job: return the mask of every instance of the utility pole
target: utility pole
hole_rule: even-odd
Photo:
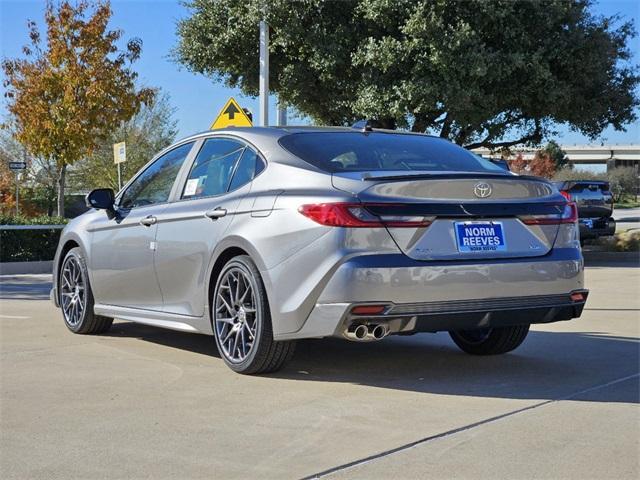
[[[268,108],[269,86],[269,25],[264,21],[260,21],[259,50],[260,59],[259,94],[260,126],[268,126]]]
[[[287,108],[285,104],[280,100],[278,101],[277,116],[277,125],[280,126],[286,126],[287,124]]]

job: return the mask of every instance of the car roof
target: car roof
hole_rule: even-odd
[[[238,135],[241,137],[249,136],[256,137],[268,137],[277,139],[290,134],[301,133],[315,133],[362,132],[362,130],[347,126],[321,126],[299,125],[290,125],[292,126],[242,127],[229,127],[221,129],[211,130],[206,130],[183,138],[175,142],[174,145],[183,142],[214,134],[225,134]],[[440,139],[440,137],[421,133],[406,131],[374,128],[365,133],[377,132],[403,135],[416,135],[432,137]]]

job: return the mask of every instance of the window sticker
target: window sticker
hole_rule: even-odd
[[[198,177],[195,179],[191,179],[187,181],[184,193],[184,196],[191,196],[195,195],[198,187],[199,181]]]

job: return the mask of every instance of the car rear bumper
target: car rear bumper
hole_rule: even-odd
[[[614,236],[616,229],[616,221],[611,217],[609,218],[594,218],[580,219],[579,225],[580,237],[582,239],[591,239],[606,236]],[[588,226],[592,224],[592,228]]]
[[[383,324],[389,333],[403,333],[430,332],[502,327],[525,324],[548,323],[580,317],[588,295],[588,290],[580,290],[565,294],[546,296],[508,297],[450,302],[430,302],[418,304],[402,304],[390,306],[384,314],[373,316],[355,315],[351,313],[352,305],[346,312],[335,334],[340,335],[349,330],[349,327],[363,323],[367,325]],[[572,295],[579,295],[579,299],[573,300]]]
[[[371,304],[387,306],[382,316],[390,325],[392,333],[465,329],[533,323],[545,323],[579,317],[585,302],[571,301],[571,292],[584,291],[582,255],[578,248],[554,249],[543,257],[476,262],[466,261],[428,262],[412,260],[402,254],[366,255],[353,258],[340,266],[326,285],[301,329],[294,333],[278,335],[278,340],[342,335],[344,330],[355,319],[350,313],[352,306]],[[359,318],[369,323],[383,319],[369,316]]]

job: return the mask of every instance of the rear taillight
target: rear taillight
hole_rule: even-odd
[[[522,222],[527,225],[547,225],[568,224],[578,222],[578,212],[576,203],[570,202],[564,205],[562,213],[549,215],[539,215],[523,216],[519,217]]]
[[[569,192],[565,190],[561,190],[560,193],[561,195],[567,199],[567,201],[571,202],[572,201],[571,196]]]
[[[430,225],[432,220],[421,216],[383,215],[378,216],[373,214],[366,209],[367,204],[357,203],[344,203],[339,203],[306,204],[299,207],[299,212],[319,224],[327,226],[357,228],[394,227],[425,227]],[[380,204],[374,204],[377,206],[384,206]]]

